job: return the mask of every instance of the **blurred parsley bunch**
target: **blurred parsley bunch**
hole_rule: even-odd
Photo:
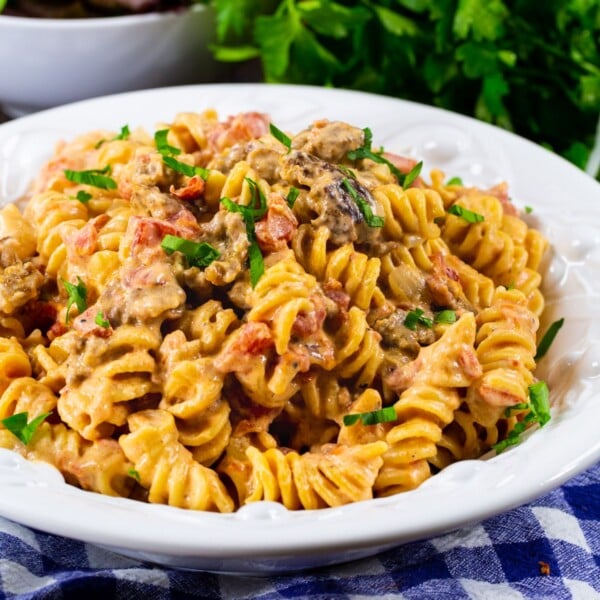
[[[313,84],[362,90],[432,104],[494,123],[546,146],[599,176],[596,155],[589,161],[595,142],[600,111],[600,2],[596,0],[339,0],[206,0],[217,10],[217,43],[212,50],[219,61],[236,62],[259,58],[266,82]]]

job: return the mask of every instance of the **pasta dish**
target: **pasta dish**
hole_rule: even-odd
[[[540,268],[548,243],[541,233],[530,227],[510,199],[505,183],[484,190],[434,169],[425,177],[418,162],[374,145],[371,130],[336,121],[317,120],[295,135],[280,130],[266,114],[247,112],[221,119],[215,110],[180,114],[151,134],[142,129],[96,130],[59,144],[34,181],[22,206],[10,204],[0,210],[0,446],[54,465],[70,484],[99,493],[197,510],[228,512],[260,499],[279,502],[289,509],[318,509],[410,491],[448,465],[517,443],[525,430],[549,420],[548,389],[533,373],[541,354],[537,331],[544,306]]]

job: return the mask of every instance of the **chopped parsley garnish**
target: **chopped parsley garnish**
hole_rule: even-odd
[[[271,135],[279,141],[288,148],[288,152],[291,148],[291,144],[292,142],[291,138],[273,124],[270,122],[269,127]]]
[[[92,198],[91,194],[83,190],[79,190],[75,196],[71,196],[71,198],[75,199],[84,204],[86,204]]]
[[[462,218],[469,223],[475,224],[484,221],[484,216],[478,213],[472,211],[460,205],[454,204],[449,208],[447,212],[453,215],[458,216]]]
[[[95,323],[99,326],[104,328],[108,328],[110,327],[110,323],[108,319],[107,319],[102,311],[98,311],[95,317]]]
[[[551,418],[549,398],[549,391],[547,385],[544,381],[538,381],[528,387],[529,395],[529,403],[520,403],[506,409],[505,416],[510,416],[509,410],[521,410],[529,408],[529,412],[524,416],[523,420],[517,422],[509,433],[505,439],[492,446],[495,451],[499,453],[508,447],[519,443],[521,439],[521,434],[530,426],[536,423],[543,427]]]
[[[121,140],[125,140],[129,139],[130,133],[129,126],[127,125],[122,126],[119,134],[108,140],[104,139],[99,140],[95,146],[97,150],[103,143],[112,141]]]
[[[368,128],[364,128],[364,141],[362,146],[350,151],[346,155],[348,159],[352,160],[369,159],[380,164],[386,164],[392,173],[397,179],[399,184],[403,187],[408,187],[418,176],[422,168],[422,162],[420,162],[412,168],[410,172],[406,174],[402,173],[394,164],[382,155],[382,150],[375,152],[371,149],[372,143],[372,131]]]
[[[410,186],[416,178],[420,175],[423,165],[422,161],[420,161],[404,176],[404,180],[399,184],[405,188]]]
[[[448,186],[454,185],[463,186],[463,181],[460,177],[456,176],[449,179],[446,184]]]
[[[189,177],[197,175],[206,181],[208,179],[210,172],[209,170],[199,166],[195,166],[179,161],[171,156],[163,156],[163,163],[172,169]]]
[[[523,410],[529,408],[529,403],[525,402],[523,402],[507,407],[504,412],[504,416],[508,418],[509,417],[510,417],[513,412]]]
[[[129,476],[134,479],[139,483],[140,483],[141,479],[139,472],[135,469],[134,468],[130,468],[127,473],[128,475]]]
[[[155,132],[154,138],[157,150],[161,155],[164,164],[175,171],[189,177],[198,176],[206,181],[209,177],[210,171],[202,167],[188,164],[173,158],[181,153],[180,149],[168,144],[167,137],[169,129],[164,129]]]
[[[154,138],[155,144],[159,153],[164,156],[175,156],[181,153],[180,149],[171,145],[167,141],[167,137],[170,129],[163,129],[155,132]]]
[[[384,224],[384,220],[381,216],[374,215],[370,204],[361,196],[358,193],[348,178],[344,178],[342,184],[351,196],[358,206],[368,226],[373,227],[382,227]]]
[[[74,183],[83,184],[109,190],[117,188],[117,183],[111,177],[107,176],[111,169],[109,164],[102,169],[95,169],[78,171],[66,169],[64,172],[66,179]]]
[[[533,212],[533,208],[530,206],[526,206],[525,205],[524,210],[526,214],[531,214]]]
[[[421,325],[430,329],[433,325],[433,319],[424,316],[424,312],[421,308],[417,308],[408,312],[404,320],[404,326],[411,330],[416,330],[417,325]]]
[[[62,282],[64,287],[67,292],[68,296],[66,311],[66,321],[68,324],[70,308],[74,304],[76,304],[79,314],[83,313],[87,307],[87,289],[83,281],[78,276],[78,281],[77,285],[69,282],[63,279]]]
[[[265,269],[263,257],[257,241],[253,240],[250,244],[248,251],[251,283],[253,289],[263,274]]]
[[[206,242],[196,242],[172,235],[166,235],[161,242],[161,247],[169,254],[179,250],[186,258],[189,265],[203,268],[208,266],[215,260],[220,257],[220,252],[210,244]]]
[[[529,395],[531,404],[531,408],[535,415],[536,420],[542,427],[551,419],[549,397],[549,390],[545,381],[539,381],[529,386]]]
[[[252,195],[251,201],[248,206],[241,205],[234,202],[229,198],[221,198],[220,202],[225,208],[231,212],[237,212],[241,214],[245,223],[248,240],[250,244],[248,252],[251,285],[253,289],[264,272],[264,262],[262,254],[255,235],[255,222],[261,219],[267,213],[267,203],[264,194],[256,182],[247,177],[245,179],[250,187]]]
[[[41,415],[28,422],[28,412],[21,412],[1,420],[0,423],[9,431],[19,439],[22,443],[26,445],[29,443],[37,429],[46,418],[52,414],[50,411]]]
[[[546,354],[555,338],[558,332],[564,324],[564,317],[552,323],[542,338],[537,348],[536,356],[534,357],[536,361],[542,358]]]
[[[291,187],[287,195],[286,200],[287,203],[290,208],[294,208],[293,207],[299,195],[300,191],[298,188],[292,187]]]
[[[456,322],[457,318],[455,310],[446,309],[439,312],[434,315],[434,322],[442,324],[451,324]]]
[[[349,178],[352,179],[356,179],[355,173],[349,168],[347,166],[343,165],[339,164],[341,165],[337,165],[337,168]]]
[[[397,415],[395,407],[392,406],[372,411],[360,413],[352,413],[343,416],[343,425],[348,426],[353,425],[360,420],[363,425],[373,425],[386,422],[391,422],[397,420]]]

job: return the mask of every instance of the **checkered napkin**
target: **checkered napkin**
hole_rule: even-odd
[[[184,572],[145,565],[90,545],[38,532],[0,518],[0,599],[47,599],[76,600],[92,598],[145,599],[273,600],[282,598],[326,600],[335,599],[392,598],[448,600],[473,599],[479,600],[556,599],[592,600],[600,597],[600,463],[539,500],[468,528],[424,541],[409,544],[364,560],[310,572],[259,578]]]

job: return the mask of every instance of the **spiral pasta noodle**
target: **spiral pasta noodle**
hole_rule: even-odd
[[[278,129],[263,112],[245,112],[222,119],[214,108],[199,112],[183,112],[150,131],[123,126],[120,131],[95,130],[59,144],[32,184],[22,210],[13,204],[0,210],[0,447],[55,465],[69,484],[100,493],[195,510],[229,512],[255,501],[279,502],[289,510],[314,510],[408,492],[454,461],[477,458],[508,443],[532,423],[536,359],[537,330],[544,303],[542,273],[548,241],[524,219],[509,198],[506,183],[484,190],[451,180],[434,168],[427,180],[416,161],[371,147],[371,132],[339,121],[317,120],[294,136]]]

